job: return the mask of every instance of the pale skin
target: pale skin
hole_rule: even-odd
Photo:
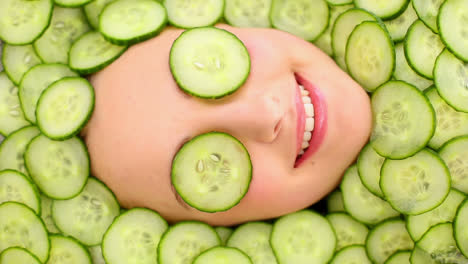
[[[154,209],[170,222],[185,220],[199,220],[214,225],[228,225],[276,217],[305,208],[321,199],[338,185],[345,170],[354,161],[370,135],[372,121],[369,97],[362,88],[345,73],[326,55],[313,45],[287,33],[272,29],[255,29],[235,28],[222,24],[216,26],[236,35],[248,49],[251,59],[251,71],[247,80],[238,91],[227,97],[217,100],[200,99],[186,94],[178,87],[171,74],[168,62],[171,45],[184,30],[169,27],[152,39],[131,47],[125,54],[112,64],[90,78],[96,92],[96,106],[92,117],[83,134],[91,156],[92,173],[108,185],[115,193],[121,205],[127,208],[144,207]],[[253,168],[252,182],[246,195],[239,204],[224,212],[212,213],[201,212],[189,206],[175,194],[170,177],[172,159],[184,142],[200,134],[211,131],[220,131],[230,134],[242,142],[250,154]],[[325,133],[322,142],[310,157],[296,167],[298,110],[296,106],[297,80],[298,75],[312,83],[323,96],[327,115]]]

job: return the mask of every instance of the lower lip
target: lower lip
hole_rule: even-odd
[[[315,126],[312,132],[312,136],[309,142],[309,147],[301,157],[296,160],[294,168],[297,168],[318,150],[323,142],[326,134],[327,126],[327,109],[324,95],[311,83],[298,74],[295,75],[298,84],[300,84],[309,92],[309,96],[314,106],[314,110],[315,114],[314,116]],[[297,115],[300,119],[298,123],[298,127],[299,131],[302,131],[303,136],[305,129],[304,127],[305,119],[303,115]],[[300,151],[300,146],[297,154],[298,155]],[[297,143],[302,144],[302,141]],[[302,99],[300,103],[302,104]],[[303,105],[302,108],[303,111]]]

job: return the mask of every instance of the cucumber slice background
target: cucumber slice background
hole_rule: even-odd
[[[40,132],[36,127],[32,126],[27,126],[16,131],[12,133],[4,140],[0,146],[0,170],[9,169],[18,171],[24,174],[29,176],[25,165],[25,161],[23,156],[30,141],[40,133]]]
[[[466,219],[468,219],[468,200],[465,199],[458,208],[455,219],[453,224],[454,236],[456,243],[458,247],[465,257],[468,257],[468,226],[466,222]]]
[[[408,63],[404,51],[404,43],[399,43],[395,45],[396,65],[394,73],[394,79],[404,81],[415,86],[420,90],[423,91],[427,89],[432,85],[433,85],[433,81],[424,77],[420,75],[411,68]]]
[[[164,0],[163,3],[168,15],[168,19],[171,24],[177,27],[184,28],[190,28],[203,27],[213,25],[222,18],[224,7],[224,0],[194,0],[190,1],[180,0]]]
[[[461,191],[468,195],[468,136],[467,135],[459,137],[453,139],[448,142],[439,150],[439,154],[446,164],[450,172],[452,184],[452,187]]]
[[[410,3],[406,8],[404,12],[397,17],[391,20],[388,20],[384,21],[384,23],[393,41],[396,42],[402,41],[405,37],[408,29],[412,24],[414,21],[418,19],[418,17],[412,5]]]
[[[0,134],[7,135],[17,130],[30,124],[24,117],[24,115],[20,105],[18,94],[18,89],[8,77],[5,72],[0,72],[0,98],[2,98],[3,102],[0,106]]]
[[[399,251],[389,257],[385,263],[386,264],[410,264],[411,251]]]
[[[90,255],[87,249],[77,241],[71,237],[67,237],[59,235],[51,235],[50,238],[51,245],[49,258],[47,263],[73,263],[88,264],[92,264]]]
[[[354,3],[357,7],[368,10],[381,18],[385,20],[394,18],[399,16],[403,12],[405,11],[407,7],[411,0],[401,0],[387,1],[383,2],[378,0],[354,0]]]
[[[39,195],[37,190],[34,184],[29,181],[26,176],[16,171],[10,170],[4,170],[0,172],[0,204],[8,201],[12,201],[24,204],[34,210],[36,214],[41,214],[41,205]]]
[[[438,26],[440,29],[440,35],[442,40],[451,52],[463,61],[468,62],[468,30],[467,26],[468,22],[468,0],[447,0],[442,5],[438,17]]]
[[[381,168],[385,160],[385,158],[379,155],[373,148],[371,144],[367,144],[361,151],[358,157],[357,164],[359,175],[362,183],[369,191],[378,196],[382,198],[385,196],[383,194],[379,184],[380,180],[380,174]]]
[[[370,264],[372,263],[370,259],[368,257],[365,250],[365,247],[361,245],[355,245],[353,246],[349,246],[340,250],[336,254],[330,262],[330,264],[344,264],[349,263]]]
[[[439,9],[443,2],[447,1],[445,0],[434,0],[430,1],[424,0],[412,0],[412,4],[420,20],[424,22],[433,32],[438,33],[437,18],[439,11]]]
[[[271,27],[271,23],[269,17],[270,10],[272,5],[272,0],[225,0],[224,17],[229,24],[236,27],[259,27],[266,28]]]
[[[193,264],[254,264],[247,255],[241,251],[235,248],[221,247],[214,247],[207,250],[202,253],[194,259]]]
[[[20,263],[25,264],[41,264],[41,263],[37,257],[32,254],[28,251],[27,250],[20,247],[12,247],[3,251],[0,255],[0,264],[16,264]]]
[[[347,214],[345,213],[332,213],[325,216],[329,221],[334,229],[337,241],[336,250],[337,251],[349,246],[354,245],[364,245],[366,241],[366,238],[369,232],[368,228],[364,224],[359,222]]]
[[[20,45],[22,46],[4,44],[3,49],[2,62],[6,72],[11,81],[18,85],[26,72],[31,68],[36,65],[42,63],[41,59],[37,55],[32,45]]]

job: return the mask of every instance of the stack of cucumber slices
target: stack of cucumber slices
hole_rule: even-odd
[[[468,111],[468,0],[409,0],[387,1],[361,0],[5,0],[0,2],[0,39],[3,43],[0,55],[0,264],[25,263],[78,263],[83,264],[152,263],[167,264],[242,263],[254,264],[385,263],[389,264],[468,263]],[[322,213],[319,207],[306,209],[266,222],[251,222],[233,227],[213,227],[197,221],[184,221],[171,226],[156,212],[145,208],[122,209],[110,189],[90,174],[90,158],[79,133],[89,120],[94,108],[94,89],[85,77],[102,69],[117,59],[129,46],[154,37],[168,24],[188,30],[174,43],[169,61],[174,78],[185,93],[208,100],[229,96],[242,86],[250,72],[250,59],[246,48],[232,33],[212,27],[218,22],[225,22],[238,27],[271,27],[288,32],[316,45],[330,56],[368,92],[372,103],[374,125],[370,141],[362,150],[356,162],[348,168],[339,187],[323,200],[327,210]],[[226,211],[236,205],[247,192],[252,176],[249,154],[240,141],[225,133],[211,132],[197,137],[182,147],[174,158],[172,180],[177,191],[187,204],[206,212]],[[227,44],[222,46],[216,44],[220,38]],[[211,84],[197,87],[197,83]]]

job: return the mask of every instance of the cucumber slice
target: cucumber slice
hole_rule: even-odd
[[[407,7],[411,0],[401,0],[385,1],[383,2],[379,0],[354,0],[354,4],[359,8],[365,9],[374,14],[385,20],[392,19],[397,17],[406,10]]]
[[[95,102],[95,97],[94,90],[90,83],[86,79],[79,77],[66,77],[50,85],[41,95],[38,101],[36,113],[37,124],[42,133],[51,139],[58,140],[63,140],[71,138],[79,133],[79,132],[86,124],[90,118],[94,108]]]
[[[404,81],[415,86],[420,90],[423,91],[432,85],[433,85],[433,81],[422,76],[415,72],[409,65],[406,59],[404,52],[404,43],[399,43],[395,45],[396,65],[394,73],[394,79]]]
[[[85,5],[94,0],[54,0],[55,4],[59,6],[71,8],[74,7],[80,7]]]
[[[441,6],[438,18],[438,25],[440,29],[440,37],[447,47],[452,53],[463,61],[468,62],[468,30],[467,26],[468,22],[468,0],[448,0]]]
[[[23,155],[24,155],[27,146],[32,139],[37,136],[40,132],[36,127],[32,126],[27,126],[16,131],[11,134],[4,140],[0,146],[0,170],[9,169],[18,171],[24,174],[29,176],[28,172],[27,172]]]
[[[237,27],[256,27],[267,28],[271,27],[271,23],[269,19],[269,15],[272,3],[272,0],[225,0],[224,17],[230,25]]]
[[[209,26],[213,25],[220,20],[223,14],[224,6],[224,0],[193,0],[189,1],[185,0],[164,0],[163,3],[167,12],[169,22],[176,27],[185,28],[192,28]]]
[[[77,239],[82,243],[88,246],[92,246],[101,244],[103,236],[106,231],[113,221],[120,213],[120,208],[117,200],[113,194],[104,184],[93,178],[90,178],[83,190],[78,196],[68,200],[58,201],[54,201],[52,207],[52,217],[58,229],[63,233],[67,235],[72,236]]]
[[[24,45],[20,46],[4,44],[3,51],[2,61],[5,71],[10,79],[12,81],[16,84],[19,84],[25,73],[34,66],[42,63],[41,59],[37,55],[32,45]]]
[[[0,134],[7,135],[25,126],[29,125],[29,122],[25,120],[23,112],[21,108],[20,103],[18,96],[18,89],[8,77],[5,72],[0,72],[0,96],[1,100],[0,109]]]
[[[340,250],[336,254],[330,262],[330,264],[345,264],[354,263],[365,264],[369,264],[373,263],[369,259],[365,251],[365,247],[361,245],[352,245],[354,246],[349,246]]]
[[[72,138],[65,141],[54,141],[49,139],[43,135],[39,135],[30,142],[24,155],[25,164],[32,178],[39,188],[42,193],[53,199],[69,199],[74,197],[80,193],[83,189],[90,173],[90,162],[88,153],[85,144],[77,137]]]
[[[458,189],[468,195],[468,136],[462,136],[453,139],[446,143],[439,151],[439,156],[443,159],[449,170],[451,175],[452,187]]]
[[[234,248],[222,247],[218,246],[205,251],[195,258],[192,264],[254,264],[247,255],[240,250]]]
[[[117,0],[94,0],[84,6],[84,11],[88,20],[90,24],[94,29],[98,29],[99,27],[99,17],[102,11],[105,7],[108,4]]]
[[[437,59],[434,69],[434,82],[441,97],[450,105],[458,111],[460,111],[468,113],[468,104],[466,103],[468,100],[468,64],[456,58],[450,51],[446,49],[440,55]]]
[[[400,42],[404,39],[409,28],[418,18],[418,17],[412,5],[410,3],[404,12],[400,15],[392,20],[388,20],[384,21],[384,23],[391,37],[394,42]]]
[[[335,232],[337,241],[336,252],[348,246],[355,245],[364,245],[369,231],[367,227],[363,224],[354,219],[346,213],[333,213],[325,215],[331,224]]]
[[[270,243],[279,263],[284,264],[305,264],[326,263],[332,258],[336,245],[336,238],[332,227],[326,218],[311,210],[303,210],[298,212],[292,213],[281,217],[274,223],[272,233],[270,239]]]
[[[251,259],[254,264],[276,264],[278,263],[269,242],[273,226],[270,224],[263,222],[249,222],[238,227],[230,237],[226,245],[229,247],[237,248],[246,254]]]
[[[10,170],[4,170],[0,172],[0,203],[11,201],[18,202],[26,205],[32,209],[38,214],[42,213],[41,212],[41,205],[39,195],[33,183],[30,182],[26,177],[26,176],[16,171]]]
[[[49,234],[56,234],[60,233],[53,220],[52,215],[52,206],[53,200],[44,195],[40,195],[41,205],[41,214],[40,216],[44,223]]]
[[[458,208],[455,219],[453,224],[454,236],[457,246],[464,255],[466,258],[468,255],[468,227],[466,221],[467,218],[468,220],[468,200],[465,199]]]
[[[161,237],[168,227],[167,222],[157,213],[148,209],[138,208],[134,208],[127,211],[116,218],[105,234],[102,243],[102,251],[106,263],[115,264],[124,264],[131,263],[148,264],[157,263],[162,264],[162,262],[157,262],[158,255],[157,250]]]
[[[329,213],[338,212],[345,212],[345,211],[342,192],[339,190],[336,190],[331,193],[331,195],[330,193],[326,199],[327,205],[327,210]]]
[[[104,68],[120,57],[128,47],[115,45],[104,39],[104,37],[98,31],[91,31],[81,36],[78,40],[74,42],[70,50],[69,57],[69,64],[71,68],[83,75],[94,73]]]
[[[405,56],[410,66],[419,74],[429,79],[434,79],[433,72],[435,62],[438,56],[444,50],[444,45],[437,34],[433,32],[420,20],[416,20],[410,27],[408,30],[405,41]]]
[[[410,264],[411,251],[399,251],[389,257],[385,263],[386,264]]]
[[[436,121],[435,113],[428,99],[415,87],[407,83],[400,81],[390,81],[379,87],[372,95],[371,101],[374,125],[370,141],[373,147],[379,155],[392,159],[403,159],[412,155],[424,148],[434,134]]]
[[[0,264],[41,264],[41,263],[38,258],[25,249],[18,247],[12,247],[3,251],[0,255]]]
[[[441,158],[434,152],[428,149],[423,149],[414,155],[408,158],[400,160],[393,160],[387,159],[382,166],[380,184],[382,190],[388,202],[398,211],[404,214],[411,215],[418,215],[430,211],[442,203],[449,193],[451,183],[449,170]]]
[[[346,45],[346,49],[345,60],[349,74],[368,92],[374,91],[377,87],[386,82],[392,77],[395,66],[395,53],[393,43],[384,25],[378,22],[370,21],[365,21],[356,26],[350,35]]]
[[[465,198],[464,194],[454,189],[452,189],[447,197],[442,204],[432,210],[422,214],[418,215],[408,215],[406,222],[407,230],[414,241],[418,241],[424,234],[428,230],[433,226],[440,223],[448,222],[452,222],[456,214],[457,209],[462,202]]]
[[[353,4],[353,0],[327,0],[327,3],[333,6],[337,6],[344,5]]]
[[[201,98],[214,99],[220,98],[233,93],[245,83],[250,72],[250,56],[247,49],[241,41],[233,34],[225,30],[209,27],[188,30],[182,33],[173,43],[170,53],[170,68],[175,80],[183,91],[187,93]]]
[[[25,205],[14,202],[6,202],[1,204],[0,205],[0,252],[11,247],[20,247],[26,249],[35,256],[43,263],[48,259],[50,246],[48,235],[44,225],[40,218],[34,213],[34,211]]]
[[[439,11],[440,7],[445,0],[430,0],[432,1],[424,0],[412,0],[412,4],[420,20],[424,22],[433,32],[438,33],[437,18]]]
[[[329,8],[325,0],[273,0],[270,14],[270,18],[273,27],[290,33],[308,41],[315,41],[326,29],[329,22]]]
[[[79,75],[70,69],[67,65],[61,64],[40,64],[30,69],[24,76],[20,84],[19,91],[19,97],[26,119],[32,123],[36,123],[36,117],[35,113],[37,104],[41,94],[49,85],[58,80],[65,77],[74,77]]]
[[[443,223],[435,226],[428,230],[421,239],[417,242],[417,246],[428,253],[431,259],[436,263],[468,263],[468,259],[463,256],[463,255],[457,247],[453,236],[453,232],[452,223]]]
[[[14,45],[23,45],[32,43],[36,39],[41,36],[49,24],[52,15],[53,5],[52,0],[37,0],[33,1],[29,0],[3,0],[1,4],[0,13],[0,38],[6,43]]]
[[[165,8],[159,2],[152,0],[135,0],[131,1],[123,0],[118,0],[107,5],[101,12],[99,20],[99,29],[102,35],[109,41],[114,44],[121,45],[129,45],[144,41],[155,36],[163,29],[167,22],[167,16]]]
[[[348,168],[343,177],[340,187],[343,194],[344,205],[348,213],[353,217],[359,221],[371,225],[376,224],[388,218],[396,217],[400,214],[392,208],[386,201],[371,193],[362,183],[359,177],[356,165],[353,165]]]
[[[220,244],[222,245],[226,245],[227,242],[231,235],[232,235],[233,231],[231,228],[222,226],[217,226],[219,227],[215,227],[215,230],[220,238],[222,243]]]
[[[431,88],[425,91],[425,95],[427,96],[431,103],[435,111],[437,120],[436,129],[434,135],[431,139],[428,144],[432,149],[438,149],[449,140],[458,136],[468,134],[468,113],[459,112],[454,109],[443,100],[439,95],[435,87],[431,87]]]
[[[173,159],[171,176],[172,182],[177,192],[187,204],[201,211],[210,212],[224,211],[229,209],[238,204],[248,191],[252,177],[252,166],[249,154],[241,142],[226,133],[216,132],[211,132],[197,136],[182,146]]]
[[[380,180],[380,174],[381,168],[385,160],[385,158],[381,156],[373,149],[371,144],[368,143],[361,151],[358,157],[357,164],[359,175],[363,185],[372,193],[382,198],[384,197],[381,189],[379,184]]]
[[[55,7],[53,13],[51,22],[49,27],[39,39],[34,42],[34,47],[42,61],[49,63],[59,63],[68,64],[68,54],[72,44],[82,35],[90,30],[90,27],[82,9],[80,8],[67,8]]]
[[[162,237],[158,247],[158,263],[161,264],[176,263],[187,264],[192,263],[196,257],[206,250],[220,245],[221,241],[215,230],[210,226],[202,222],[188,221],[183,221],[174,225],[167,230]]]
[[[98,246],[89,247],[88,250],[90,254],[92,261],[93,264],[106,264],[105,260],[102,254],[102,250],[101,245],[96,245]]]
[[[438,262],[437,262],[431,258],[430,254],[425,251],[421,249],[417,246],[415,246],[411,254],[410,260],[411,264],[438,264]]]
[[[88,264],[92,264],[90,255],[86,248],[73,238],[60,235],[51,235],[50,240],[51,244],[50,255],[47,263],[62,264],[73,263]]]

